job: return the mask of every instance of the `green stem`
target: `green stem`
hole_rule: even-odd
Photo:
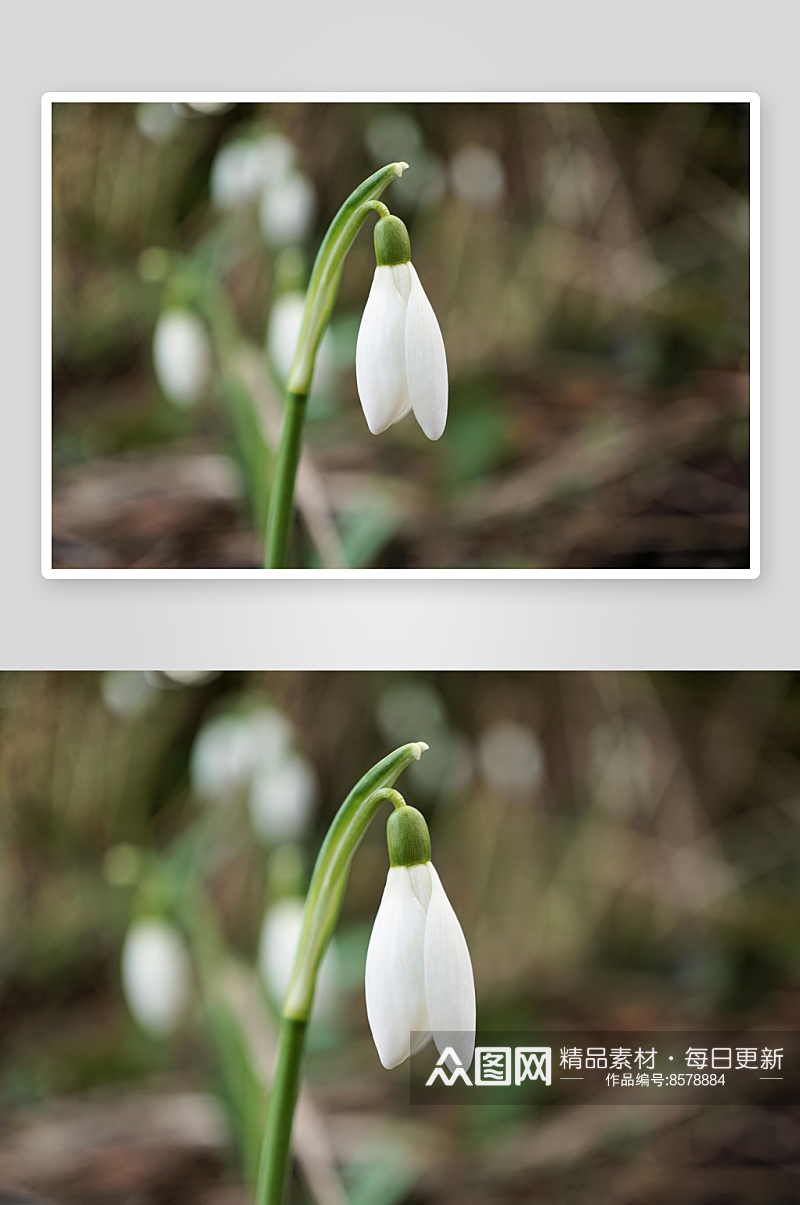
[[[311,1009],[319,965],[335,926],[346,884],[350,862],[370,821],[382,802],[388,799],[396,807],[402,804],[402,797],[391,787],[400,773],[428,747],[420,742],[402,746],[369,770],[345,799],[331,824],[317,858],[305,902],[302,927],[295,963],[283,1008],[275,1072],[270,1091],[255,1205],[283,1205],[288,1179],[291,1133],[303,1056],[306,1028]]]
[[[407,806],[405,800],[401,794],[392,788],[385,788],[375,795],[390,802],[395,810]]]
[[[428,746],[421,742],[403,746],[373,767],[352,790],[332,821],[317,858],[307,893],[297,954],[283,1009],[284,1016],[306,1019],[311,1006],[317,970],[336,923],[352,857],[378,807],[386,797],[386,790],[412,761],[417,760]]]
[[[343,204],[330,225],[315,260],[306,294],[300,334],[287,385],[284,422],[274,470],[265,543],[265,568],[284,568],[287,562],[296,475],[300,456],[307,398],[311,383],[317,350],[332,313],[341,277],[345,257],[369,212],[376,209],[384,216],[385,206],[376,200],[391,181],[401,175],[407,164],[394,163],[386,166],[362,183]]]
[[[262,1205],[281,1205],[285,1198],[289,1179],[291,1134],[303,1060],[307,1022],[283,1017],[281,1021],[276,1065],[270,1093],[255,1200]]]
[[[307,394],[287,390],[285,396],[284,422],[279,446],[275,461],[265,537],[265,568],[285,568],[288,556],[296,475],[302,447],[302,438],[305,418]]]

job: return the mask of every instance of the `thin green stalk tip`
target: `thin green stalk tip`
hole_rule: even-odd
[[[384,800],[391,803],[394,809],[399,809],[407,806],[406,802],[402,795],[395,788],[383,788],[372,796],[372,800],[377,804],[380,801]]]

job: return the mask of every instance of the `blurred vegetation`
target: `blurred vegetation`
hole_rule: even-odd
[[[484,1031],[568,1026],[616,1029],[800,1028],[800,677],[788,674],[420,674],[310,673],[166,675],[6,674],[0,688],[0,1183],[64,1202],[247,1201],[273,1047],[283,939],[273,923],[301,893],[322,836],[342,798],[367,767],[408,739],[425,739],[431,750],[397,784],[430,820],[434,861],[464,927],[474,961],[480,1026]],[[412,1202],[779,1202],[794,1200],[800,1137],[796,1084],[780,1084],[762,1105],[719,1108],[566,1106],[413,1110],[408,1104],[408,1067],[383,1071],[369,1036],[363,997],[364,954],[388,866],[382,818],[377,818],[353,863],[328,981],[312,1024],[307,1071],[310,1092],[300,1126],[295,1201]],[[191,981],[163,1032],[145,1024],[120,969],[142,918],[163,917],[190,953]],[[146,995],[156,969],[138,984]]]
[[[53,112],[53,346],[54,564],[63,567],[257,567],[272,455],[281,421],[281,364],[291,356],[291,323],[278,324],[279,300],[302,290],[323,232],[341,202],[375,167],[402,157],[411,167],[384,198],[409,225],[414,262],[443,327],[450,374],[450,417],[444,438],[431,445],[410,418],[376,439],[367,431],[355,389],[354,346],[375,263],[368,228],[358,238],[345,267],[329,345],[312,394],[308,432],[310,466],[294,543],[296,564],[394,567],[723,568],[749,565],[749,113],[743,104],[340,104],[299,102],[261,105],[57,104]],[[153,374],[153,334],[164,311],[189,313],[199,331],[170,336],[169,366]]]

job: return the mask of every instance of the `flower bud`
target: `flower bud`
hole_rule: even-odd
[[[429,831],[423,815],[416,809],[406,804],[394,810],[387,823],[387,841],[391,867],[412,866],[429,862],[431,858],[431,849]]]
[[[407,230],[403,222],[395,216],[390,215],[379,220],[374,229],[374,242],[377,266],[391,266],[410,262],[410,241]]]

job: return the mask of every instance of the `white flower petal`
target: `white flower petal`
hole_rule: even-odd
[[[374,434],[379,434],[394,422],[409,406],[405,345],[406,304],[396,285],[392,267],[376,267],[373,282],[359,329],[356,352],[356,373],[359,396],[370,431]]]
[[[410,400],[405,408],[405,409],[394,418],[391,425],[395,425],[403,419],[410,413],[411,409],[411,405]]]
[[[406,1059],[410,1052],[410,1035],[412,1031],[424,1032],[429,1030],[424,973],[425,911],[414,893],[408,868],[394,866],[389,871],[380,907],[374,923],[366,960],[365,988],[368,1019],[378,1053],[384,1067],[392,1068]]]
[[[412,282],[408,305],[405,340],[406,366],[409,396],[416,417],[427,437],[435,441],[443,433],[447,416],[448,394],[448,378],[445,347],[437,319],[413,266],[409,264]]]
[[[428,862],[407,867],[413,892],[425,911],[427,911],[431,899],[432,889],[432,880],[431,876],[432,864]]]
[[[408,303],[413,283],[413,268],[409,261],[407,263],[391,265],[390,269],[395,286],[406,304]]]
[[[471,960],[463,932],[434,867],[429,863],[432,891],[426,918],[424,952],[425,988],[430,1025],[440,1055],[448,1046],[452,1046],[466,1069],[471,1065],[474,1049],[476,1014],[475,990]]]
[[[412,1047],[410,1053],[413,1056],[429,1044],[432,1038],[432,1031],[428,1031],[420,1035]]]

